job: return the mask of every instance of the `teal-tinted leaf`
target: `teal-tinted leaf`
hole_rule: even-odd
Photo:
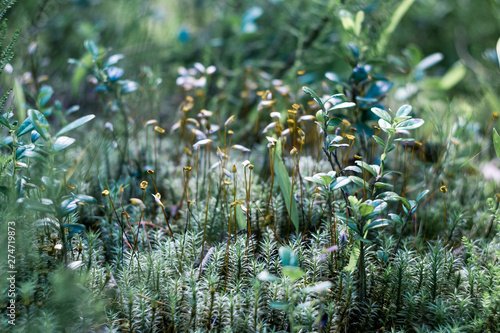
[[[65,199],[61,204],[61,215],[64,217],[68,215],[72,212],[76,210],[78,206],[77,205],[78,200],[72,199]]]
[[[122,68],[113,66],[108,68],[108,79],[112,82],[114,82],[118,80],[124,75],[124,71]]]
[[[56,134],[56,137],[71,131],[81,126],[91,120],[95,118],[95,115],[91,114],[80,118],[74,121],[63,128]]]
[[[72,238],[74,234],[78,233],[78,234],[83,232],[85,229],[85,225],[79,224],[73,224],[61,223],[62,226],[66,228],[68,228],[69,232],[68,238]]]
[[[120,82],[122,86],[122,92],[123,94],[127,94],[133,92],[137,90],[139,86],[135,81],[127,80],[123,80],[125,81],[120,81]]]
[[[495,150],[498,157],[500,158],[500,137],[496,129],[493,129],[493,141]],[[418,199],[417,200],[418,202]]]
[[[350,183],[351,181],[348,177],[340,176],[341,177],[337,177],[330,185],[330,189],[331,191],[344,187]]]
[[[7,120],[3,115],[0,115],[0,124],[8,128],[9,129],[11,129],[10,123]]]
[[[31,135],[31,142],[34,143],[42,136],[35,130],[32,130]]]
[[[374,211],[374,207],[368,204],[367,204],[364,203],[359,205],[359,210],[362,217],[364,217],[370,214]]]
[[[377,182],[374,184],[375,188],[388,188],[393,187],[393,184],[386,183],[382,182]]]
[[[117,54],[110,56],[107,60],[104,65],[104,67],[107,67],[112,66],[116,64],[121,60],[125,58],[126,57],[122,54]]]
[[[421,192],[418,196],[416,200],[416,202],[419,202],[428,192],[429,194],[429,190],[425,190]],[[499,139],[500,141],[500,138]]]
[[[17,135],[19,137],[33,130],[34,128],[33,124],[30,118],[26,118],[20,126],[18,130]]]
[[[376,107],[372,107],[374,108],[371,108],[371,111],[381,119],[385,120],[389,125],[385,127],[390,127],[390,124],[392,122],[392,118],[388,112],[382,109]]]
[[[378,219],[366,225],[365,230],[366,231],[386,226],[389,224],[390,220],[386,219]]]
[[[54,92],[53,88],[51,86],[45,85],[41,87],[38,94],[37,101],[38,105],[41,107],[45,106],[47,103],[51,98]]]
[[[75,195],[75,198],[82,202],[89,203],[96,203],[96,199],[94,197],[87,195],[81,194],[77,194],[79,195]]]
[[[34,127],[44,140],[48,140],[50,136],[49,131],[49,125],[47,120],[43,114],[37,110],[31,109],[29,109],[28,112],[29,117]]]
[[[280,302],[270,302],[269,304],[271,308],[275,308],[274,309],[286,311],[288,309],[289,305],[288,303]]]
[[[328,121],[328,126],[332,126],[336,127],[340,125],[342,123],[342,119],[335,117],[329,120]]]
[[[99,50],[97,45],[94,41],[90,40],[86,40],[84,43],[84,47],[91,53],[94,58],[97,58],[99,54]]]
[[[75,140],[76,139],[65,136],[59,136],[54,143],[53,147],[53,151],[60,151],[66,148],[75,142]]]
[[[404,117],[408,116],[411,112],[412,111],[412,107],[409,105],[402,105],[398,110],[396,114],[396,117]]]
[[[403,121],[396,125],[396,129],[399,130],[407,130],[414,129],[418,128],[424,124],[424,120],[416,118],[415,119],[411,119]]]
[[[426,57],[419,62],[415,68],[416,71],[424,71],[428,68],[433,66],[441,61],[444,57],[442,53],[437,52]]]
[[[392,213],[388,214],[388,215],[391,219],[393,221],[401,225],[403,225],[403,221],[399,215]]]
[[[321,109],[324,109],[324,104],[316,93],[310,88],[306,86],[305,86],[301,89],[306,93],[319,105]]]
[[[78,105],[74,105],[72,106],[66,111],[66,115],[69,115],[73,113],[78,111],[80,108],[80,106]]]
[[[392,88],[393,84],[392,82],[387,81],[383,80],[379,80],[372,84],[368,90],[365,94],[364,97],[373,98],[378,98],[382,95],[386,94]]]
[[[283,266],[294,266],[294,267],[298,265],[298,259],[294,252],[292,251],[290,247],[284,246],[283,246],[279,248],[279,255]]]
[[[302,277],[305,273],[302,269],[298,267],[288,266],[284,266],[282,269],[283,276],[284,275],[288,277],[292,280],[296,280]]]
[[[286,207],[289,214],[291,218],[293,224],[296,230],[299,230],[299,219],[297,205],[295,200],[292,194],[292,188],[290,178],[281,158],[279,153],[277,151],[274,163],[274,170],[276,175],[276,179],[283,195]],[[281,139],[277,146],[281,147]]]

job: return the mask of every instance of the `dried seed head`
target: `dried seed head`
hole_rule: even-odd
[[[255,165],[251,164],[247,167],[251,170],[255,167],[253,166]]]
[[[164,207],[164,205],[161,201],[161,195],[160,193],[156,193],[155,195],[152,194],[155,200],[155,201],[159,206]]]
[[[355,140],[355,136],[354,135],[346,134],[345,137],[349,140]]]
[[[297,73],[298,76],[301,76],[306,74],[306,71],[302,70],[299,70]]]
[[[293,147],[290,152],[290,154],[293,158],[294,157],[298,154],[298,150],[294,147]]]
[[[499,117],[499,113],[497,112],[493,112],[492,115],[493,118],[498,118]]]
[[[119,192],[121,195],[124,191],[123,185],[124,184],[120,185]]]
[[[296,110],[300,109],[300,105],[296,103],[295,102],[292,106],[293,109]]]
[[[123,217],[124,215],[127,220],[128,218],[129,220],[130,216],[126,211],[122,211],[121,215],[122,213]]]
[[[165,132],[165,130],[158,126],[155,126],[154,129],[155,131],[161,134],[164,134]]]
[[[235,165],[233,165],[232,172],[234,175],[237,171],[237,169]]]
[[[361,160],[362,160],[362,157],[356,154],[354,155],[354,159]]]
[[[342,125],[347,126],[351,126],[351,124],[348,120],[344,119],[342,119]]]
[[[196,203],[195,201],[188,201],[188,203],[187,201],[188,205],[192,205]]]
[[[145,123],[145,126],[155,125],[159,122],[157,120],[153,119],[149,120]]]
[[[103,195],[101,196],[108,196],[110,192],[107,190],[103,190],[101,194]]]
[[[154,174],[154,170],[150,169],[147,170],[148,174]]]
[[[320,192],[320,190],[317,186],[314,191],[315,194],[319,194]]]
[[[235,133],[231,130],[228,130],[227,134],[229,135],[233,135]]]
[[[147,181],[143,181],[140,183],[140,187],[142,190],[146,190],[147,186],[148,186],[148,182]]]
[[[441,192],[446,193],[447,191],[447,187],[445,186],[441,186],[440,189]]]
[[[136,198],[130,198],[130,200],[131,204],[135,206],[139,206],[142,209],[146,208],[145,207],[144,203],[140,199]]]
[[[232,116],[227,119],[224,125],[225,126],[227,127],[228,126],[234,121],[235,117],[233,114]]]
[[[75,188],[75,187],[69,184],[66,184],[66,188],[70,190],[74,190]]]
[[[415,141],[414,144],[417,148],[418,147],[422,146],[422,143],[417,141]]]
[[[189,172],[193,169],[189,166],[185,166],[184,168],[183,166],[183,170],[186,172]]]

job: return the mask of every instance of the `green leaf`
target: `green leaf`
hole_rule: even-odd
[[[355,163],[369,172],[374,176],[376,177],[377,176],[377,172],[374,170],[372,166],[371,166],[367,163],[366,162],[357,160]]]
[[[392,118],[390,114],[386,111],[382,109],[376,107],[372,107],[374,108],[371,108],[371,111],[381,119],[385,120],[389,125],[386,127],[390,127],[390,123],[392,122]]]
[[[3,115],[0,115],[0,124],[8,128],[9,129],[11,129],[10,123],[7,120]]]
[[[274,169],[276,176],[277,181],[283,195],[286,207],[289,214],[291,218],[293,224],[296,230],[299,230],[299,218],[297,206],[296,202],[292,194],[292,188],[290,178],[278,151],[276,153],[274,164]],[[281,139],[276,145],[281,148]]]
[[[359,210],[362,217],[364,217],[370,214],[374,211],[374,207],[368,204],[364,204],[364,203],[359,205]]]
[[[418,128],[424,124],[424,120],[416,118],[414,119],[410,119],[403,121],[400,123],[396,125],[396,129],[399,130],[407,130],[414,129]]]
[[[356,246],[352,249],[349,261],[349,263],[345,268],[344,266],[344,271],[351,272],[352,272],[355,270],[356,266],[359,256],[360,251],[358,246]]]
[[[50,136],[49,131],[49,125],[47,120],[43,114],[37,110],[31,109],[29,109],[28,112],[29,117],[34,127],[44,140],[48,140]]]
[[[399,23],[405,14],[416,0],[402,0],[399,5],[394,12],[387,26],[381,33],[378,42],[374,45],[377,45],[378,50],[379,54],[383,54],[386,50],[389,41],[391,36],[397,27]]]
[[[63,128],[56,134],[56,138],[57,137],[68,132],[73,130],[81,126],[91,120],[95,118],[95,115],[91,114],[80,118],[74,121]]]
[[[356,106],[356,104],[352,102],[343,102],[338,104],[337,104],[332,107],[328,109],[328,111],[332,111],[341,109],[350,108]]]
[[[239,205],[236,205],[236,219],[239,230],[246,229],[247,229],[247,218],[245,212],[241,209],[241,205],[237,204]]]
[[[500,67],[500,38],[499,38],[496,45],[496,51],[499,64]]]
[[[351,176],[348,177],[352,182],[359,186],[368,190],[369,188],[369,182],[365,181],[361,178],[360,177],[351,175]]]
[[[379,137],[375,135],[373,135],[374,140],[380,145],[385,148],[386,146],[385,142]]]
[[[53,147],[53,151],[56,151],[54,152],[60,151],[66,148],[75,142],[75,140],[76,139],[65,136],[59,136],[54,143]]]
[[[496,129],[493,129],[493,141],[495,150],[498,157],[500,158],[500,137]],[[417,200],[418,202],[418,199]]]
[[[301,89],[306,93],[319,105],[321,109],[324,109],[324,104],[318,95],[310,88],[306,86],[305,86]]]
[[[304,289],[301,290],[307,293],[316,292],[322,292],[327,290],[331,288],[333,285],[334,284],[329,281],[322,281],[324,282],[320,282],[312,286],[304,288]]]
[[[298,267],[288,266],[284,266],[282,269],[283,276],[284,275],[288,277],[292,280],[296,280],[302,277],[305,273],[302,269]]]
[[[448,90],[455,86],[457,84],[463,79],[466,74],[467,70],[465,66],[462,62],[458,61],[447,71],[447,72],[441,79],[439,82],[439,87],[444,90]]]
[[[412,107],[409,105],[402,105],[398,110],[396,114],[396,117],[404,117],[408,116],[411,112],[412,111]]]

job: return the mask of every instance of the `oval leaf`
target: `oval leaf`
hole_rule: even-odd
[[[86,123],[95,118],[95,115],[91,114],[80,118],[74,121],[63,128],[56,134],[56,137],[69,132],[81,126]]]

